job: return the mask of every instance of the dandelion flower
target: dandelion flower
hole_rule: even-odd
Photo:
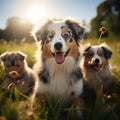
[[[105,27],[101,27],[99,30],[99,31],[101,34],[105,34],[106,30],[106,28]]]
[[[101,27],[99,30],[100,34],[98,42],[99,45],[101,38],[104,33],[105,35],[106,29],[105,27]]]

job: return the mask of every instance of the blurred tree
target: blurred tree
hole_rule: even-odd
[[[7,21],[7,25],[5,29],[1,31],[0,32],[0,37],[4,37],[2,38],[8,41],[15,40],[16,42],[20,42],[20,40],[22,40],[24,38],[29,38],[30,34],[30,32],[33,26],[29,21],[21,19],[17,17],[12,17],[11,19],[10,17]]]
[[[4,36],[4,31],[0,29],[0,38],[1,40]]]
[[[97,37],[99,36],[99,32],[98,31],[101,26],[103,26],[107,28],[107,30],[106,37],[107,35],[112,36],[120,34],[120,0],[103,0],[105,1],[101,3],[97,8],[97,16],[91,20],[91,29],[90,36],[93,37]]]

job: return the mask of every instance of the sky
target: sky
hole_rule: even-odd
[[[0,0],[0,29],[4,29],[6,26],[7,19],[14,16],[21,18],[24,18],[29,20],[34,24],[35,24],[41,19],[46,17],[53,18],[63,19],[68,17],[72,17],[80,21],[85,20],[87,24],[89,24],[91,19],[95,17],[96,15],[96,9],[99,4],[103,2],[103,0]]]

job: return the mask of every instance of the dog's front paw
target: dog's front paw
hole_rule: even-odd
[[[83,118],[83,116],[84,104],[83,100],[79,98],[74,98],[72,102],[73,105],[76,111],[76,113],[78,117],[79,118]]]
[[[15,88],[15,84],[13,82],[9,84],[7,88],[9,89],[7,90],[11,90]]]

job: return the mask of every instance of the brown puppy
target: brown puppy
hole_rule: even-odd
[[[25,61],[26,55],[24,53],[16,51],[17,52],[7,52],[3,53],[0,57],[4,70],[5,68],[6,78],[4,82],[4,88],[6,88],[10,89],[10,87],[16,86],[20,92],[24,93],[24,94],[28,95],[32,94],[34,83],[36,78],[35,77],[34,71],[27,66],[27,64],[26,59]]]

